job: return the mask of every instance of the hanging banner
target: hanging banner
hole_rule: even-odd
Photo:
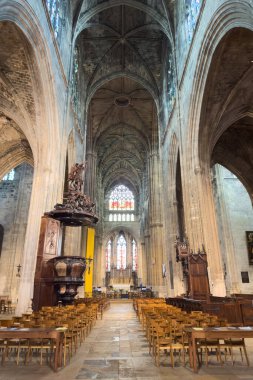
[[[84,276],[84,280],[85,282],[84,287],[85,297],[88,298],[92,297],[93,277],[93,267],[94,253],[95,233],[95,229],[93,228],[87,228],[86,252],[85,256],[87,260],[86,269]],[[88,260],[90,259],[91,261]]]

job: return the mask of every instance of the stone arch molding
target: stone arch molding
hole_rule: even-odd
[[[47,34],[50,35],[50,31],[44,26],[44,30],[32,8],[26,1],[1,1],[0,22],[12,23],[20,32],[31,78],[32,88],[32,97],[34,104],[34,118],[26,122],[27,116],[20,110],[16,113],[18,105],[6,112],[8,106],[7,102],[0,104],[0,108],[10,119],[14,120],[27,138],[33,153],[34,163],[34,176],[26,234],[24,241],[23,256],[21,261],[22,271],[19,285],[17,311],[18,315],[24,313],[30,306],[33,293],[34,272],[41,217],[46,210],[51,209],[52,205],[56,203],[61,186],[60,153],[56,150],[60,148],[60,136],[56,92],[52,81],[53,73],[52,57],[53,51],[47,41]],[[44,11],[43,2],[36,2],[36,9],[43,17]],[[42,192],[46,188],[51,190]]]
[[[191,148],[190,156],[194,157],[194,161],[189,160],[189,164],[196,168],[198,172],[203,170],[200,164],[199,149],[199,137],[200,117],[202,108],[206,82],[213,56],[216,49],[224,36],[230,31],[235,28],[241,27],[253,31],[253,9],[252,2],[249,0],[244,2],[232,1],[227,1],[219,8],[213,16],[205,34],[203,40],[196,62],[197,62],[192,89],[193,96],[191,102],[189,112],[188,136],[187,140]]]
[[[102,78],[98,81],[91,87],[87,98],[86,111],[87,112],[90,102],[92,98],[98,89],[100,88],[106,83],[112,80],[117,78],[124,77],[134,80],[142,86],[150,93],[154,100],[156,107],[157,113],[158,115],[159,105],[159,95],[157,91],[149,83],[139,76],[133,73],[127,72],[122,73],[122,71],[118,72],[115,72]]]
[[[138,1],[134,0],[109,0],[97,5],[86,12],[80,17],[76,25],[74,33],[74,42],[81,31],[85,29],[90,18],[94,16],[98,13],[104,10],[117,6],[124,5],[135,8],[146,13],[154,19],[160,25],[161,29],[169,39],[172,46],[174,46],[174,42],[172,33],[170,25],[166,17],[161,16],[157,11],[150,6],[144,4]]]
[[[199,50],[194,50],[195,54],[191,59],[196,67],[191,88],[192,97],[189,109],[188,123],[185,132],[185,140],[187,144],[184,148],[185,152],[184,157],[184,167],[191,175],[191,180],[187,182],[188,188],[184,192],[186,211],[185,217],[187,233],[192,249],[196,250],[204,244],[207,252],[212,255],[212,260],[209,261],[209,280],[212,294],[222,296],[226,294],[220,246],[218,234],[218,229],[211,183],[210,167],[211,151],[205,134],[200,144],[201,118],[205,100],[205,91],[213,57],[222,39],[231,31],[236,28],[242,28],[253,31],[253,15],[252,2],[248,0],[243,2],[235,1],[225,1],[220,7],[213,11],[212,17],[207,27],[200,46]]]
[[[29,119],[25,113],[20,112],[16,115],[16,110],[7,115],[15,120],[26,136],[32,149],[35,165],[40,161],[40,156],[44,149],[38,146],[38,142],[47,142],[43,144],[47,149],[47,156],[48,162],[51,162],[50,156],[50,152],[53,152],[53,143],[58,138],[59,134],[56,127],[58,123],[56,112],[52,111],[56,107],[55,100],[55,93],[51,79],[52,75],[51,64],[51,57],[48,49],[44,32],[32,8],[25,2],[20,3],[12,1],[7,1],[1,4],[0,22],[9,22],[14,24],[20,31],[24,39],[24,44],[31,77],[34,103],[35,105],[35,118],[34,122]]]
[[[110,238],[110,237],[114,236],[115,237],[121,231],[123,231],[127,233],[133,237],[139,246],[140,242],[140,239],[137,237],[136,236],[135,230],[128,227],[120,225],[118,225],[118,226],[112,229],[105,234],[103,241],[103,248],[105,248],[107,243]]]

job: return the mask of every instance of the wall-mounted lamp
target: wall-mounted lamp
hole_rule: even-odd
[[[21,272],[20,274],[21,270],[21,266],[20,263],[17,267],[17,271],[16,275],[17,277],[21,277]]]

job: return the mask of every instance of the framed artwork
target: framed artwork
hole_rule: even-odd
[[[248,251],[248,255],[249,265],[253,265],[253,231],[246,231],[246,238]]]

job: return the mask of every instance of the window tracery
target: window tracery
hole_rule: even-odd
[[[123,185],[119,185],[111,192],[109,200],[109,210],[120,210],[125,211],[130,210],[134,210],[134,198],[133,194],[127,187]]]
[[[109,211],[112,211],[109,214],[109,221],[118,222],[127,222],[134,221],[134,214],[128,211],[134,211],[135,207],[135,199],[133,193],[126,186],[122,185],[117,185],[111,192],[109,198]]]

